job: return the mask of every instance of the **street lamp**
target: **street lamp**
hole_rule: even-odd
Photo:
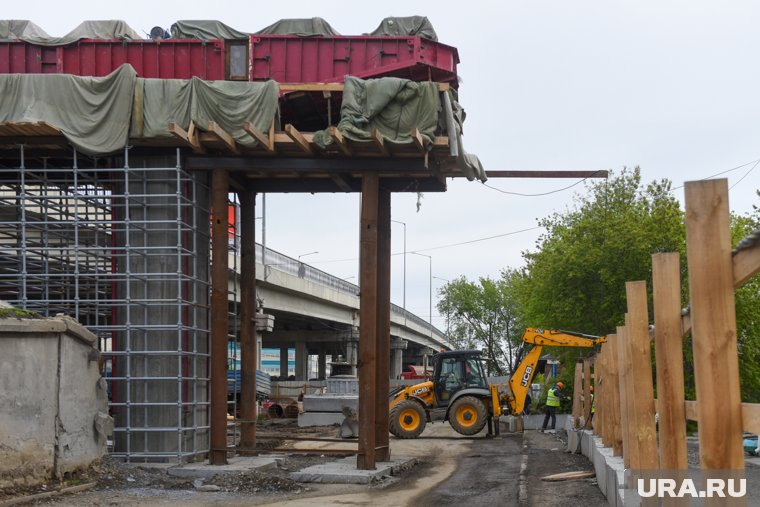
[[[429,261],[429,313],[430,335],[432,340],[433,336],[432,313],[432,257],[429,255],[416,252],[409,252],[409,253],[421,256],[427,257]]]
[[[404,249],[403,270],[403,308],[406,314],[406,253],[407,255],[406,246],[406,223],[401,221],[391,220],[391,222],[402,224],[404,228],[403,251]]]
[[[298,260],[300,263],[300,261],[302,257],[314,254],[318,254],[320,252],[316,251],[312,251],[314,252],[305,253],[305,254],[298,255]]]

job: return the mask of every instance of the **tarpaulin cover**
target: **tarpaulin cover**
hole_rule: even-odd
[[[0,39],[23,39],[32,37],[45,38],[49,38],[49,35],[37,25],[30,21],[26,20],[0,20]]]
[[[204,81],[195,77],[189,80],[138,79],[135,94],[135,114],[133,115],[131,136],[136,137],[159,137],[171,135],[167,128],[169,123],[175,123],[186,131],[193,120],[200,129],[206,129],[209,122],[214,121],[241,145],[254,146],[257,142],[242,129],[242,125],[249,120],[261,132],[267,132],[277,112],[279,93],[279,88],[276,82],[248,82]]]
[[[46,122],[58,128],[73,145],[82,152],[93,155],[113,152],[127,146],[130,118],[137,74],[129,64],[124,64],[106,77],[83,77],[68,75],[5,74],[0,76],[0,122]]]
[[[86,21],[67,34],[61,37],[51,37],[46,34],[42,35],[34,33],[19,38],[27,42],[39,45],[48,46],[68,45],[81,39],[132,39],[137,40],[143,38],[122,20],[101,20],[99,21]]]
[[[283,19],[254,33],[261,34],[297,35],[306,37],[313,36],[331,36],[340,34],[336,31],[323,18],[315,17],[316,18],[298,19]]]
[[[439,120],[439,128],[448,134],[449,130],[445,117],[447,114],[451,114],[453,126],[453,134],[457,147],[457,152],[455,165],[462,170],[468,180],[478,179],[484,182],[487,180],[486,172],[481,162],[477,156],[467,152],[464,148],[462,140],[463,126],[466,116],[465,111],[458,102],[457,91],[450,89],[445,93],[443,104],[444,113]]]
[[[171,34],[174,39],[199,39],[203,40],[222,39],[246,39],[250,34],[238,31],[219,21],[209,20],[180,20],[171,25]]]
[[[347,138],[358,141],[368,141],[372,139],[371,132],[374,128],[387,140],[397,143],[412,143],[411,131],[416,128],[420,133],[426,146],[431,146],[437,125],[440,103],[438,85],[432,82],[418,82],[397,78],[388,77],[377,79],[364,80],[350,76],[346,76],[341,109],[341,118],[337,126],[338,130]],[[325,148],[333,142],[327,131],[321,131],[314,134],[314,142]]]
[[[421,16],[411,16],[409,17],[388,17],[383,20],[378,28],[369,34],[373,36],[419,36],[427,38],[434,41],[438,40],[435,30],[427,17]]]

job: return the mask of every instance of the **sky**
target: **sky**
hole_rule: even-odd
[[[54,36],[64,35],[83,21],[93,19],[122,19],[141,34],[158,25],[168,29],[178,19],[217,19],[241,31],[254,32],[282,18],[322,17],[343,35],[357,35],[374,30],[385,16],[425,15],[431,20],[441,42],[456,47],[459,53],[460,101],[467,113],[463,138],[466,150],[479,156],[486,170],[612,170],[640,166],[643,182],[669,178],[675,187],[722,173],[728,180],[730,209],[744,214],[760,203],[755,192],[760,186],[760,68],[758,63],[760,3],[753,1],[680,1],[550,0],[483,2],[422,2],[386,0],[379,2],[233,2],[165,1],[95,2],[70,0],[65,3],[31,0],[3,5],[4,19],[29,19]],[[437,289],[454,278],[498,277],[500,269],[523,266],[522,252],[533,250],[540,232],[537,220],[572,206],[574,196],[586,190],[583,181],[562,179],[490,179],[488,186],[529,196],[505,194],[479,183],[450,179],[446,193],[393,194],[392,223],[392,301],[444,328],[445,318],[436,312]],[[344,194],[269,194],[266,199],[266,246],[356,284],[359,246],[359,196]],[[261,200],[257,201],[257,215],[262,214]],[[674,193],[683,202],[683,188]]]

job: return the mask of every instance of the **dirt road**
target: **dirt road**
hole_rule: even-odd
[[[555,436],[535,433],[504,435],[501,439],[465,438],[455,433],[448,424],[436,423],[427,427],[420,439],[402,441],[391,436],[391,452],[394,457],[411,456],[418,458],[419,464],[401,475],[376,485],[297,484],[287,480],[288,472],[312,463],[315,458],[289,457],[284,466],[269,477],[260,478],[259,488],[231,488],[227,491],[203,492],[194,489],[192,484],[172,484],[150,480],[149,488],[140,482],[153,477],[135,472],[130,486],[105,489],[100,485],[94,490],[37,502],[31,505],[80,506],[140,506],[225,507],[259,505],[291,507],[314,507],[332,505],[357,506],[434,506],[465,505],[469,507],[525,505],[545,507],[560,505],[582,505],[589,507],[605,505],[604,498],[592,480],[577,481],[560,485],[540,482],[540,477],[553,473],[591,468],[590,463],[581,456],[565,453],[561,443]],[[267,481],[279,482],[280,488],[266,488]]]

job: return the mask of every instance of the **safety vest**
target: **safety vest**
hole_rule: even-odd
[[[559,388],[553,387],[548,390],[547,396],[547,400],[546,405],[552,407],[560,407],[560,398],[556,395],[556,391]]]
[[[594,394],[592,393],[590,394],[591,404],[591,414],[594,414],[595,412]]]

